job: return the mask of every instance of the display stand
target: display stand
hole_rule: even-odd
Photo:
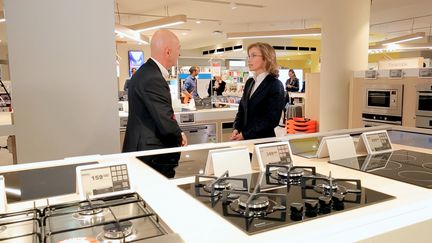
[[[252,168],[257,170],[264,171],[266,170],[266,165],[272,163],[292,165],[293,163],[292,157],[292,153],[288,142],[277,142],[275,143],[271,143],[255,145],[255,154],[254,158],[252,162]]]
[[[392,145],[387,132],[386,130],[381,130],[379,131],[365,132],[361,135],[358,143],[356,147],[357,152],[362,153],[366,152],[369,154],[377,154],[389,152],[393,151]]]
[[[328,148],[327,141],[333,139],[340,138],[344,138],[351,137],[348,135],[338,135],[334,136],[331,136],[323,137],[320,142],[317,152],[317,158],[320,158],[329,157],[329,153]]]
[[[356,151],[352,137],[348,136],[347,137],[328,139],[326,142],[330,160],[337,160],[356,157],[357,156]]]
[[[229,176],[240,175],[245,174],[252,173],[252,171],[249,154],[247,147],[238,147],[236,148],[230,148],[210,150],[208,156],[204,172],[205,175],[212,175],[219,176],[228,170],[229,172]]]

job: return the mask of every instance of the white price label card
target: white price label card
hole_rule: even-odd
[[[393,151],[392,145],[387,132],[386,130],[379,130],[381,131],[364,132],[361,136],[359,142],[357,146],[357,151],[362,152],[366,150],[368,154],[377,154],[389,152]]]
[[[288,142],[278,142],[274,143],[261,144],[255,145],[255,152],[259,168],[262,172],[266,170],[266,165],[269,164],[280,163],[293,165],[292,157],[292,153]]]
[[[0,176],[0,197],[1,201],[0,208],[0,213],[5,213],[7,208],[7,200],[5,188],[5,180],[3,176]]]
[[[127,193],[133,192],[127,164],[123,162],[107,162],[107,163],[79,166],[76,169],[78,191],[81,199],[83,200],[87,198],[96,198]]]

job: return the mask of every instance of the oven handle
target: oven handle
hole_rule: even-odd
[[[366,118],[362,118],[363,121],[368,121],[375,122],[384,123],[393,124],[400,125],[401,123],[402,122],[395,121],[379,120],[370,119]]]
[[[417,91],[418,93],[423,94],[432,95],[432,91]]]

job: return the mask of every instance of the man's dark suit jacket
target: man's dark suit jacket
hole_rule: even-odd
[[[284,106],[284,88],[281,82],[276,77],[268,75],[250,97],[249,97],[252,88],[253,78],[248,79],[245,85],[244,91],[234,123],[234,129],[236,129],[242,133],[244,139],[252,139],[270,137],[275,137],[274,128],[278,125],[282,113],[281,113]]]
[[[176,147],[181,145],[181,130],[174,116],[171,100],[169,87],[160,70],[156,63],[150,58],[145,64],[140,67],[138,71],[134,74],[129,83],[128,93],[129,111],[128,121],[123,148],[123,152],[127,152]],[[178,153],[173,154],[141,157],[142,160],[163,174],[169,177],[173,176],[173,168],[177,165],[179,157]],[[166,164],[171,172],[167,174],[164,168]]]

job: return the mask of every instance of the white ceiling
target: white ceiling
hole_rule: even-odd
[[[116,14],[116,22],[126,26],[156,19],[170,15],[185,14],[188,18],[188,22],[171,28],[179,36],[183,49],[191,49],[228,42],[224,35],[213,35],[213,31],[232,32],[289,29],[298,28],[319,27],[322,14],[321,5],[333,0],[250,0],[161,0],[157,1],[145,0],[115,0],[120,14]],[[371,8],[371,41],[377,41],[411,32],[412,27],[415,31],[424,31],[429,35],[432,18],[432,0],[373,0]],[[232,10],[229,2],[237,2],[237,8]],[[242,6],[242,4],[259,5],[263,7],[247,6]],[[201,24],[195,23],[195,19],[201,19]],[[150,36],[154,31],[143,32]],[[394,23],[378,24],[395,20]],[[413,17],[431,15],[431,16],[419,18]],[[409,19],[405,21],[396,21],[401,19]],[[361,1],[359,0],[345,0],[349,1]]]

